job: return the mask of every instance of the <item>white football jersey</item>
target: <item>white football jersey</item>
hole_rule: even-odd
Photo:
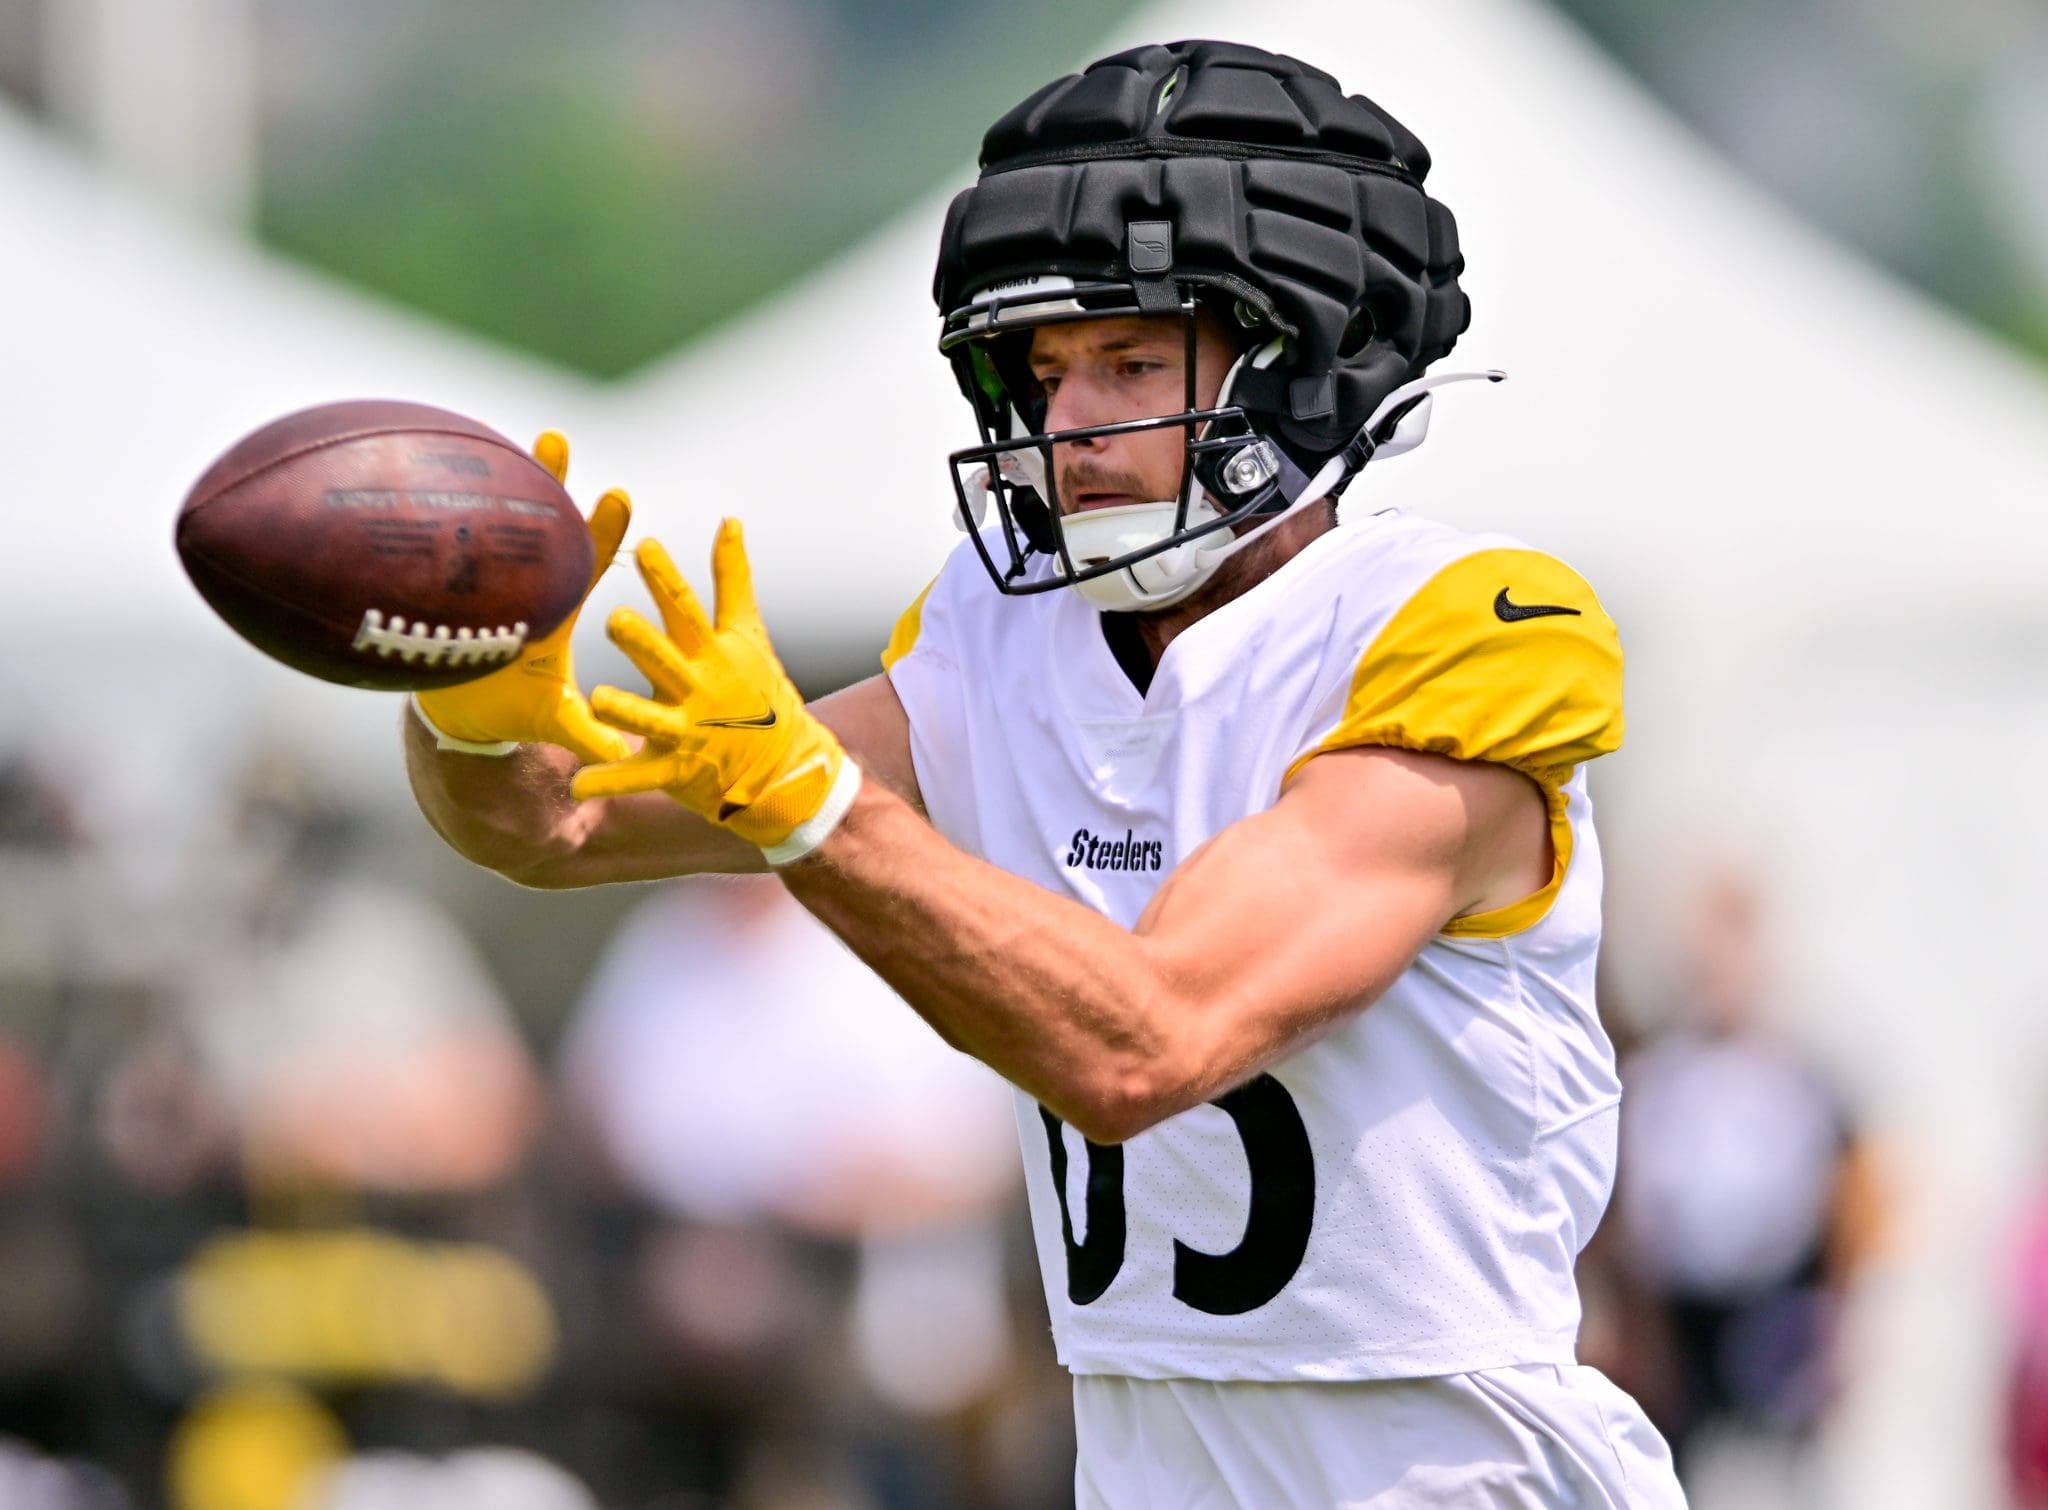
[[[883,661],[909,715],[916,774],[931,821],[959,847],[1132,927],[1165,877],[1212,834],[1275,803],[1291,774],[1320,751],[1379,744],[1511,764],[1537,780],[1550,800],[1556,867],[1549,886],[1512,907],[1453,921],[1384,995],[1321,1040],[1231,1092],[1114,1147],[1091,1146],[1020,1092],[1017,1105],[1033,1222],[1060,1359],[1075,1372],[1230,1380],[1398,1378],[1573,1360],[1579,1309],[1572,1264],[1605,1208],[1613,1181],[1619,1084],[1593,1001],[1602,876],[1581,765],[1619,744],[1621,655],[1614,627],[1585,582],[1560,563],[1503,537],[1469,534],[1389,510],[1321,536],[1262,583],[1178,635],[1142,696],[1116,662],[1095,610],[1075,592],[1000,596],[966,541],[899,625]]]

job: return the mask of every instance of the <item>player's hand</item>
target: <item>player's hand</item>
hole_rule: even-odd
[[[476,753],[506,753],[516,743],[543,742],[568,748],[586,762],[618,761],[630,753],[630,742],[594,718],[574,676],[571,641],[581,604],[552,632],[527,644],[515,662],[479,679],[448,688],[417,693],[418,708],[445,748],[469,749]],[[613,562],[630,521],[631,502],[624,490],[612,489],[600,496],[587,521],[594,549],[594,570],[584,598]],[[567,479],[568,443],[558,431],[544,431],[532,447],[534,456],[559,482]]]
[[[658,701],[606,687],[596,688],[591,707],[602,722],[645,736],[647,743],[635,757],[578,771],[571,790],[580,799],[656,790],[763,849],[772,864],[788,863],[815,848],[835,827],[858,791],[859,772],[831,731],[808,711],[772,648],[757,609],[740,526],[730,518],[721,525],[713,548],[714,614],[710,619],[660,543],[643,539],[635,557],[662,619],[661,630],[629,607],[613,611],[608,635],[649,679]]]

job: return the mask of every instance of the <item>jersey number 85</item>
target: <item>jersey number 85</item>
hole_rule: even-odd
[[[1191,1308],[1214,1315],[1238,1315],[1257,1309],[1277,1296],[1301,1266],[1314,1218],[1314,1165],[1308,1134],[1292,1097],[1273,1076],[1262,1074],[1211,1103],[1229,1115],[1244,1146],[1250,1173],[1250,1208],[1243,1241],[1226,1254],[1209,1254],[1174,1240],[1173,1296]],[[1086,1240],[1076,1243],[1067,1192],[1068,1159],[1061,1120],[1041,1107],[1048,1143],[1053,1184],[1059,1200],[1067,1265],[1067,1293],[1074,1305],[1091,1304],[1109,1288],[1124,1262],[1126,1238],[1122,1147],[1085,1143],[1088,1161],[1085,1198]]]

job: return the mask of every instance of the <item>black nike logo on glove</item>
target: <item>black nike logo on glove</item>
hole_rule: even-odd
[[[745,718],[731,718],[699,720],[698,727],[750,729],[765,729],[774,727],[778,720],[777,713],[772,708],[760,714]]]
[[[1493,608],[1498,618],[1505,622],[1513,622],[1545,616],[1560,615],[1578,616],[1583,612],[1575,608],[1559,605],[1532,604],[1528,605],[1512,603],[1509,598],[1509,588],[1503,586],[1493,602]]]

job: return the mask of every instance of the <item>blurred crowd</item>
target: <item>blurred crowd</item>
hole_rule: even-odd
[[[1580,1353],[1635,1395],[1664,1433],[1698,1510],[1822,1505],[1828,1499],[1813,1451],[1816,1436],[1843,1389],[1844,1329],[1861,1277],[1879,1254],[1890,1201],[1874,1140],[1824,1065],[1785,1030],[1762,901],[1750,884],[1732,875],[1707,875],[1693,883],[1684,921],[1671,941],[1670,999],[1655,1012],[1656,1032],[1645,1032],[1611,1001],[1602,1004],[1620,1051],[1623,1085],[1620,1172],[1610,1213],[1580,1261],[1586,1315]]]
[[[645,889],[559,1034],[537,1042],[439,902],[386,880],[365,825],[286,759],[247,772],[224,831],[181,864],[174,887],[137,888],[67,800],[59,773],[18,757],[0,761],[0,1499],[9,1510],[525,1510],[1058,1505],[1070,1500],[1071,1430],[1065,1380],[1051,1359],[1022,1202],[1010,1095],[986,1070],[949,1050],[766,878]]]
[[[220,832],[153,889],[138,888],[67,800],[59,773],[16,755],[0,768],[0,1505],[18,1510],[597,1510],[1030,1507],[1070,1504],[1071,1428],[1065,1379],[1053,1361],[1022,1202],[1010,1095],[987,1071],[947,1049],[769,879],[724,879],[640,889],[564,1019],[543,1033],[515,1017],[493,972],[438,900],[394,881],[364,823],[286,758],[247,771]],[[1812,1448],[1847,1385],[1842,1335],[1897,1205],[1867,1120],[1785,1025],[1762,905],[1742,879],[1705,878],[1670,941],[1670,1001],[1610,1021],[1624,1059],[1623,1173],[1612,1210],[1583,1261],[1584,1354],[1641,1399],[1668,1435],[1700,1506],[1825,1503]],[[2014,1506],[2048,1506],[2048,1215],[2018,1216],[2005,1476]]]

